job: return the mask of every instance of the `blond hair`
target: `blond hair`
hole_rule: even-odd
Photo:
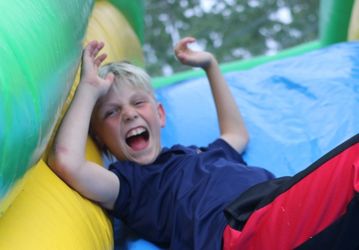
[[[118,87],[122,84],[126,84],[132,87],[138,88],[144,90],[154,98],[155,98],[154,90],[151,85],[151,79],[149,75],[141,68],[130,63],[126,61],[121,61],[117,62],[113,62],[102,66],[99,70],[99,77],[105,78],[108,73],[113,73],[115,77],[114,82],[114,88]]]

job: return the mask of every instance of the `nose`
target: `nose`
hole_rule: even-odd
[[[126,122],[131,121],[139,117],[138,116],[138,115],[136,111],[133,107],[129,106],[125,106],[127,107],[124,107],[122,112],[123,116],[123,120]]]

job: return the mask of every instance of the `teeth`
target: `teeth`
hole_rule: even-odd
[[[141,127],[142,128],[138,128],[130,130],[127,134],[126,138],[127,138],[138,135],[146,131],[145,129]]]

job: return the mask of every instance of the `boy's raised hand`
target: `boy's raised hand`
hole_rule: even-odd
[[[176,56],[181,63],[189,66],[198,67],[205,69],[215,60],[212,54],[208,52],[204,51],[194,51],[188,48],[188,44],[196,41],[196,39],[192,37],[186,37],[182,39],[176,44],[174,51]]]
[[[101,64],[107,56],[105,53],[98,55],[98,54],[104,46],[104,42],[99,42],[94,40],[94,41],[89,42],[83,51],[82,58],[81,73],[81,77],[80,84],[88,84],[94,87],[98,92],[100,96],[105,95],[111,86],[115,76],[111,73],[107,75],[105,79],[98,76],[98,70]]]

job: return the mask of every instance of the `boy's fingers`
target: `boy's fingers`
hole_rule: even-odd
[[[190,43],[192,43],[196,41],[196,39],[192,37],[187,37],[183,39],[180,41],[181,46],[183,47],[181,48],[187,49],[187,45]]]
[[[98,46],[98,50],[101,50],[104,46],[104,42],[99,42],[97,48]]]
[[[99,51],[104,47],[104,43],[103,42],[99,42],[95,40],[93,40],[88,43],[84,50],[84,54],[87,56],[94,57],[96,57]]]
[[[86,53],[89,55],[93,54],[94,51],[97,46],[98,42],[95,40],[91,41],[90,41],[85,48],[84,52],[85,50],[85,54]]]
[[[186,37],[182,39],[176,44],[175,48],[182,48],[184,47],[189,43],[195,42],[196,39],[192,37]]]
[[[96,58],[94,62],[96,66],[97,65],[98,66],[106,59],[107,55],[108,54],[103,53],[105,54],[102,54]]]
[[[185,37],[184,39],[183,37],[183,42],[186,44],[191,43],[196,41],[197,40],[193,37]]]
[[[188,37],[181,39],[177,44],[175,48],[175,52],[178,58],[182,51],[187,53],[191,51],[188,47],[188,44],[196,41],[196,39],[192,37]]]
[[[104,43],[102,42],[97,42],[95,47],[93,51],[93,56],[96,57],[99,51],[104,47]]]

